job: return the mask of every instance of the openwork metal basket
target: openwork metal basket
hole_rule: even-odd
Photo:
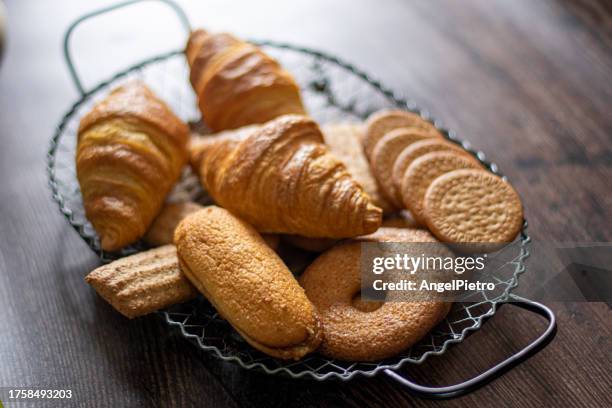
[[[449,396],[462,393],[489,380],[503,369],[527,357],[553,337],[555,330],[555,316],[547,307],[512,294],[526,268],[524,261],[529,255],[529,238],[525,221],[520,237],[500,254],[496,263],[500,265],[495,272],[496,290],[474,293],[454,306],[450,314],[420,342],[396,357],[373,363],[335,361],[315,354],[298,361],[282,361],[263,354],[249,346],[214,309],[203,297],[158,313],[165,322],[201,349],[209,352],[223,360],[236,363],[247,369],[257,369],[270,374],[280,374],[296,378],[349,380],[359,375],[369,377],[383,372],[415,392],[435,396]],[[69,43],[72,32],[82,21],[143,0],[133,0],[90,13],[80,18],[69,27],[65,39],[65,54],[69,69],[81,97],[62,118],[52,138],[47,160],[49,181],[54,199],[69,222],[104,263],[147,248],[143,243],[136,243],[116,253],[107,253],[102,250],[97,235],[85,216],[75,170],[75,155],[78,125],[82,116],[114,87],[136,78],[142,80],[185,121],[196,122],[200,119],[194,94],[188,82],[188,67],[180,50],[153,57],[116,74],[88,91],[84,90],[72,62]],[[487,161],[483,153],[477,151],[423,111],[359,69],[322,52],[286,44],[267,41],[254,41],[292,73],[301,88],[304,101],[311,116],[321,123],[361,121],[374,111],[392,107],[416,112],[436,125],[447,138],[468,150],[492,172],[501,176],[498,166]],[[451,344],[459,343],[476,330],[503,304],[508,302],[529,309],[546,317],[550,321],[546,331],[526,348],[476,377],[462,383],[447,387],[425,387],[406,379],[395,371],[409,363],[421,363],[431,356],[443,354]],[[192,199],[206,204],[211,202],[192,173],[187,168],[169,200]],[[308,260],[306,255],[289,252],[281,255],[295,273],[299,273]],[[188,33],[190,29],[188,19],[180,8],[168,0],[160,0],[175,11]]]

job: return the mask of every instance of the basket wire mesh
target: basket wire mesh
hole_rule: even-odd
[[[270,374],[282,374],[295,378],[348,380],[359,375],[369,377],[383,371],[412,390],[433,396],[450,395],[482,381],[550,338],[555,326],[554,314],[544,306],[518,297],[510,292],[518,285],[519,275],[525,271],[525,259],[529,256],[526,220],[519,237],[498,254],[494,271],[495,291],[474,292],[455,304],[446,318],[418,343],[398,356],[374,363],[338,361],[314,354],[297,361],[284,361],[267,356],[248,345],[203,297],[159,312],[164,321],[200,348],[223,360],[234,362],[247,369],[257,369]],[[81,117],[113,88],[133,79],[142,80],[184,120],[191,123],[198,123],[200,116],[196,108],[196,99],[188,81],[188,67],[180,50],[153,57],[116,74],[86,93],[73,67],[67,42],[76,25],[89,18],[141,1],[131,0],[86,15],[75,21],[67,31],[64,50],[69,69],[82,98],[73,104],[61,120],[52,138],[47,157],[47,171],[53,196],[62,213],[77,232],[98,255],[105,262],[146,249],[146,245],[140,242],[113,253],[104,252],[95,231],[86,218],[76,175],[75,158],[78,125]],[[320,123],[361,122],[372,112],[385,108],[397,108],[411,111],[430,121],[451,141],[460,145],[484,164],[490,171],[503,177],[494,163],[489,163],[482,152],[476,151],[424,111],[419,110],[415,103],[400,97],[388,88],[362,71],[332,56],[315,50],[269,41],[253,41],[280,62],[294,77],[300,86],[304,102],[310,115]],[[479,329],[486,319],[494,315],[498,307],[508,301],[521,301],[549,319],[550,326],[539,338],[520,352],[471,380],[445,388],[422,387],[393,372],[409,362],[419,364],[430,356],[443,354],[451,344],[462,342],[469,333]],[[193,200],[205,204],[213,202],[187,167],[169,197],[169,201]],[[312,258],[302,252],[285,248],[280,254],[292,271],[298,275]],[[180,8],[169,0],[160,0],[173,8],[188,32],[190,23]]]
[[[371,376],[384,369],[397,369],[405,363],[422,363],[428,356],[442,354],[450,344],[462,341],[470,331],[477,330],[486,318],[494,314],[498,303],[506,301],[510,292],[518,283],[518,277],[525,269],[524,260],[529,254],[527,247],[529,242],[525,224],[520,237],[502,253],[506,258],[496,272],[496,290],[476,293],[454,306],[448,317],[420,342],[399,356],[375,363],[352,363],[327,359],[318,355],[313,355],[297,362],[288,362],[272,358],[253,349],[241,339],[226,321],[220,318],[212,306],[203,298],[160,312],[164,320],[201,348],[224,360],[236,362],[246,368],[256,368],[269,373],[281,373],[296,377],[309,377],[320,380],[331,378],[349,379],[359,374]],[[195,96],[188,82],[188,67],[181,53],[177,51],[148,60],[114,76],[89,92],[71,108],[61,122],[53,139],[49,157],[49,176],[55,199],[70,223],[104,262],[145,249],[145,245],[140,242],[115,253],[103,252],[95,231],[85,216],[74,163],[79,119],[113,88],[127,81],[142,80],[184,120],[194,123],[199,120]],[[300,86],[308,112],[320,123],[356,122],[364,120],[370,113],[383,108],[407,109],[433,120],[417,109],[415,105],[398,97],[378,82],[353,67],[323,53],[283,44],[267,42],[257,42],[293,74]],[[169,197],[171,201],[190,199],[206,204],[212,201],[201,188],[196,177],[186,168],[182,178]],[[462,145],[495,173],[500,174],[497,165],[485,161],[483,153],[472,150],[468,144],[460,142],[451,132],[442,128],[439,122],[433,121],[449,139]],[[292,269],[299,274],[303,262]],[[293,254],[289,253],[285,258],[291,264]]]

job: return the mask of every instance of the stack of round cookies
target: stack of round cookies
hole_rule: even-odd
[[[515,190],[504,180],[488,171],[476,158],[456,144],[446,139],[432,124],[413,113],[396,110],[374,112],[366,121],[363,139],[363,147],[383,197],[397,208],[407,208],[418,223],[427,227],[441,241],[452,243],[502,243],[511,242],[521,229],[523,218],[521,201]]]

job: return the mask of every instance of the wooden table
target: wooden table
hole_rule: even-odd
[[[154,317],[128,321],[117,314],[82,279],[99,261],[58,212],[47,187],[44,159],[49,139],[62,114],[77,97],[59,53],[63,31],[72,20],[99,3],[71,1],[43,2],[8,0],[9,40],[0,71],[0,126],[3,141],[0,158],[0,386],[47,386],[73,389],[77,406],[341,406],[520,406],[603,406],[612,404],[612,322],[610,308],[604,303],[552,303],[560,325],[556,339],[542,352],[482,389],[458,399],[436,402],[416,398],[384,376],[345,383],[290,380],[247,371],[203,355]],[[194,23],[248,37],[269,38],[321,48],[349,60],[410,96],[498,163],[522,195],[533,239],[606,242],[612,240],[612,9],[608,1],[518,0],[411,2],[397,0],[371,1],[248,2],[228,4],[217,1],[183,3]],[[409,367],[404,373],[424,383],[446,385],[474,375],[530,342],[544,326],[542,319],[506,306],[483,329],[439,358],[433,358],[421,367]],[[73,46],[87,86],[134,61],[182,41],[178,27],[141,13],[138,25],[131,18],[118,16],[89,31],[83,29]]]

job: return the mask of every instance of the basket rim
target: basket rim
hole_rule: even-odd
[[[524,220],[519,239],[520,253],[512,278],[502,294],[495,299],[482,302],[492,305],[488,312],[474,318],[475,324],[463,329],[458,337],[446,339],[439,350],[424,352],[418,360],[408,357],[401,358],[394,364],[379,364],[370,371],[356,369],[345,375],[335,372],[330,372],[320,375],[311,370],[304,370],[296,374],[285,367],[270,369],[260,362],[246,363],[236,355],[225,355],[215,346],[204,345],[198,336],[186,332],[185,328],[181,323],[171,319],[168,311],[157,312],[170,327],[178,327],[183,337],[198,345],[200,349],[209,352],[224,361],[236,363],[246,369],[258,369],[268,374],[285,374],[293,378],[308,378],[320,381],[335,379],[347,381],[357,376],[372,377],[384,370],[398,370],[406,363],[421,364],[431,355],[443,355],[451,344],[461,343],[470,333],[478,330],[487,319],[495,314],[499,306],[508,301],[510,294],[518,285],[519,276],[526,271],[524,261],[530,254],[527,246],[531,240],[527,232],[528,222]],[[310,48],[270,40],[250,40],[253,44],[308,54],[344,68],[368,83],[387,98],[398,109],[407,110],[430,122],[449,140],[459,145],[471,154],[490,171],[506,180],[496,164],[487,160],[484,152],[474,149],[468,141],[460,140],[454,132],[446,128],[440,121],[435,119],[426,111],[419,108],[416,103],[403,97],[370,75],[355,66],[327,53]],[[116,73],[87,91],[71,105],[56,127],[50,142],[46,157],[46,170],[53,200],[57,203],[60,211],[93,251],[94,239],[85,233],[83,224],[74,219],[72,210],[67,206],[64,196],[60,193],[55,172],[55,157],[64,129],[79,107],[101,89],[126,76],[148,65],[175,57],[182,54],[184,50],[174,50],[147,58]],[[98,255],[103,263],[118,258],[101,250]]]

